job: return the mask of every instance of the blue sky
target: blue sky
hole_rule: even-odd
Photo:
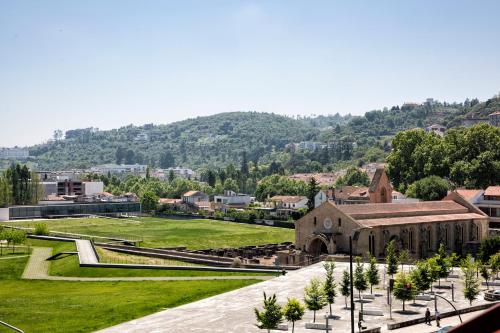
[[[42,1],[0,0],[0,146],[24,145],[42,142],[50,137],[53,131],[94,126],[105,130],[129,124],[166,123],[193,117],[238,110],[253,110],[293,115],[346,113],[359,114],[374,109],[432,97],[449,101],[463,101],[467,96],[485,100],[500,91],[500,1],[271,1],[123,1]]]

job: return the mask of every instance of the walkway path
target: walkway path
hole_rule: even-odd
[[[239,276],[235,275],[227,276],[206,276],[184,277],[75,277],[53,276],[48,274],[50,261],[45,260],[52,255],[52,248],[42,247],[33,247],[33,251],[22,276],[23,279],[39,279],[48,280],[71,281],[158,281],[207,280],[245,280],[249,279],[260,280],[268,280],[273,278],[273,276]]]
[[[99,261],[96,255],[92,244],[89,240],[77,239],[75,241],[80,263],[83,264],[95,264],[99,263]]]
[[[20,255],[18,256],[12,256],[2,257],[4,258],[0,257],[0,260],[4,260],[13,259],[27,257],[30,255]]]

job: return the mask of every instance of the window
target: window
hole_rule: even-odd
[[[410,230],[409,233],[409,240],[408,244],[409,246],[409,250],[412,251],[414,250],[413,237],[413,230]]]
[[[342,222],[340,217],[339,219],[338,217],[338,226],[341,227]]]
[[[428,241],[427,246],[428,244],[428,250],[431,250],[431,228],[429,227],[427,231],[428,233]]]
[[[317,218],[315,215],[314,220],[314,226],[316,226],[317,222]]]

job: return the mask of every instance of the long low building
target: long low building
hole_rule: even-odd
[[[331,202],[326,202],[312,211],[296,222],[296,248],[302,252],[316,256],[322,254],[348,253],[349,247],[349,236],[353,237],[353,251],[355,255],[363,255],[368,252],[378,257],[384,257],[386,245],[390,240],[395,240],[398,249],[407,249],[413,258],[428,257],[437,251],[440,243],[445,244],[447,251],[461,253],[477,248],[481,240],[487,236],[489,219],[487,215],[459,195],[453,194],[442,201],[434,201],[402,204],[392,203],[381,203],[358,205],[337,205]]]

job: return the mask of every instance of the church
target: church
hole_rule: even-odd
[[[353,237],[353,255],[364,255],[368,253],[380,258],[384,257],[386,244],[394,239],[398,250],[407,249],[412,258],[424,258],[434,254],[442,242],[445,246],[447,251],[461,254],[472,248],[477,248],[481,240],[487,236],[489,219],[486,214],[456,193],[452,193],[441,201],[434,201],[407,203],[390,203],[392,189],[386,174],[381,170],[374,178],[368,192],[370,197],[365,203],[340,205],[332,201],[326,201],[303,217],[295,222],[295,248],[303,254],[318,256],[322,254],[347,254],[349,250],[349,237]]]

